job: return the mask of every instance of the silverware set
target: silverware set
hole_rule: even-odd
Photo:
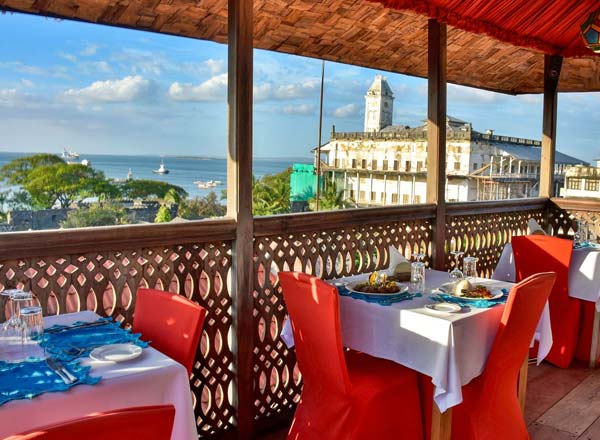
[[[48,366],[54,373],[58,375],[65,384],[69,385],[74,383],[78,381],[78,378],[74,375],[65,367],[61,361],[49,357],[45,360]]]

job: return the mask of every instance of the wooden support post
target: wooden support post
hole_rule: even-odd
[[[230,289],[233,301],[234,351],[235,386],[233,403],[236,409],[236,421],[239,439],[250,439],[254,436],[253,413],[253,318],[253,278],[254,274],[253,255],[252,178],[252,126],[253,60],[253,0],[228,0],[228,32],[229,36],[228,57],[228,151],[227,174],[227,214],[237,221],[236,236],[232,249],[232,267]]]
[[[524,417],[525,412],[526,392],[527,385],[528,367],[529,356],[527,355],[524,360],[519,372],[517,393],[520,407]]]
[[[599,346],[600,346],[599,342],[600,332],[600,312],[595,310],[592,331],[592,338],[590,350],[590,368],[595,368],[597,364],[597,360],[599,356]]]
[[[433,402],[432,407],[431,435],[431,440],[450,440],[451,436],[452,408],[447,409],[444,413],[440,413],[440,412],[435,402]]]
[[[554,187],[553,183],[556,140],[557,112],[557,106],[558,96],[557,92],[562,63],[562,57],[555,55],[545,55],[544,80],[543,122],[542,150],[541,154],[540,173],[539,196],[546,198],[552,197],[554,192]]]
[[[428,23],[428,139],[427,162],[427,203],[436,204],[436,217],[433,227],[433,246],[432,251],[433,267],[439,270],[444,270],[445,264],[446,214],[445,186],[446,182],[446,78],[447,56],[446,46],[447,36],[446,24],[430,19]]]

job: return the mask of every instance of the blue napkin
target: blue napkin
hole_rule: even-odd
[[[505,294],[501,297],[493,300],[484,300],[470,301],[462,299],[459,297],[442,293],[433,295],[429,298],[437,302],[448,302],[457,304],[462,307],[485,308],[489,308],[497,305],[506,303],[508,296],[509,291],[504,288],[500,290]]]
[[[347,296],[356,299],[362,300],[371,303],[376,303],[380,305],[387,306],[402,301],[411,300],[416,297],[420,297],[423,295],[421,293],[411,294],[406,292],[395,294],[391,294],[383,296],[379,295],[371,295],[367,293],[363,293],[355,292],[349,290],[344,286],[336,286],[338,293],[342,296]]]
[[[143,348],[147,347],[148,343],[140,340],[140,334],[134,334],[127,330],[121,328],[119,323],[107,318],[102,318],[97,322],[105,322],[105,325],[93,327],[85,327],[68,329],[71,326],[54,326],[48,329],[43,336],[43,340],[40,345],[54,358],[64,361],[69,361],[81,357],[88,356],[91,351],[96,348],[104,345],[122,343],[132,343]],[[79,322],[72,325],[84,324]]]
[[[31,358],[19,363],[11,363],[0,361],[0,406],[9,401],[21,399],[31,399],[36,396],[48,392],[52,392],[65,391],[78,384],[86,384],[93,385],[100,381],[101,377],[90,377],[89,374],[90,367],[83,367],[79,365],[77,361],[65,362],[64,366],[79,379],[74,384],[65,384],[56,373],[47,366],[46,361],[34,358]]]
[[[596,249],[600,249],[600,245],[590,242],[585,242],[572,246],[575,248],[573,249],[589,248]]]

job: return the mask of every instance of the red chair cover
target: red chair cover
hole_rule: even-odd
[[[519,406],[517,394],[517,386],[519,370],[526,356],[538,322],[556,277],[554,273],[541,273],[532,276],[521,282],[511,290],[484,372],[478,377],[462,388],[463,403],[453,408],[452,433],[452,440],[510,440],[529,439],[525,422]],[[423,403],[423,418],[428,439],[430,437],[431,411],[433,388],[430,377],[422,375],[418,379]]]
[[[335,288],[316,278],[300,273],[279,272],[279,278],[292,325],[299,368],[304,382],[302,393],[288,436],[289,440],[313,440],[422,439],[422,430],[416,372],[395,363],[353,351],[343,352],[339,319],[338,296]]]
[[[142,339],[150,342],[151,346],[185,366],[190,375],[198,346],[203,324],[206,314],[206,310],[197,304],[180,295],[151,289],[139,288],[137,294],[132,332],[142,333]]]
[[[4,440],[73,440],[77,439],[94,440],[135,440],[139,439],[150,440],[170,440],[175,414],[175,409],[173,405],[162,405],[160,406],[153,406],[130,408],[94,414],[83,418],[35,429],[22,434],[8,437]]]
[[[573,245],[572,241],[547,236],[531,235],[531,236],[512,237],[512,245],[515,258],[516,276],[518,282],[535,273],[552,271],[556,273],[556,281],[549,300],[553,344],[546,360],[561,368],[568,368],[573,359],[576,349],[581,317],[581,301],[568,296],[568,274]]]

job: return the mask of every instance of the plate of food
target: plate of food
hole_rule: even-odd
[[[447,294],[458,297],[466,301],[489,300],[493,300],[501,298],[505,293],[501,290],[497,290],[491,291],[487,286],[480,284],[473,285],[467,280],[462,280],[456,283],[446,283],[439,287],[439,290]]]
[[[394,281],[390,281],[385,273],[379,274],[377,272],[373,272],[365,282],[359,282],[349,283],[345,286],[349,291],[362,294],[377,296],[377,295],[386,296],[402,293],[408,290],[407,286],[399,284]]]

